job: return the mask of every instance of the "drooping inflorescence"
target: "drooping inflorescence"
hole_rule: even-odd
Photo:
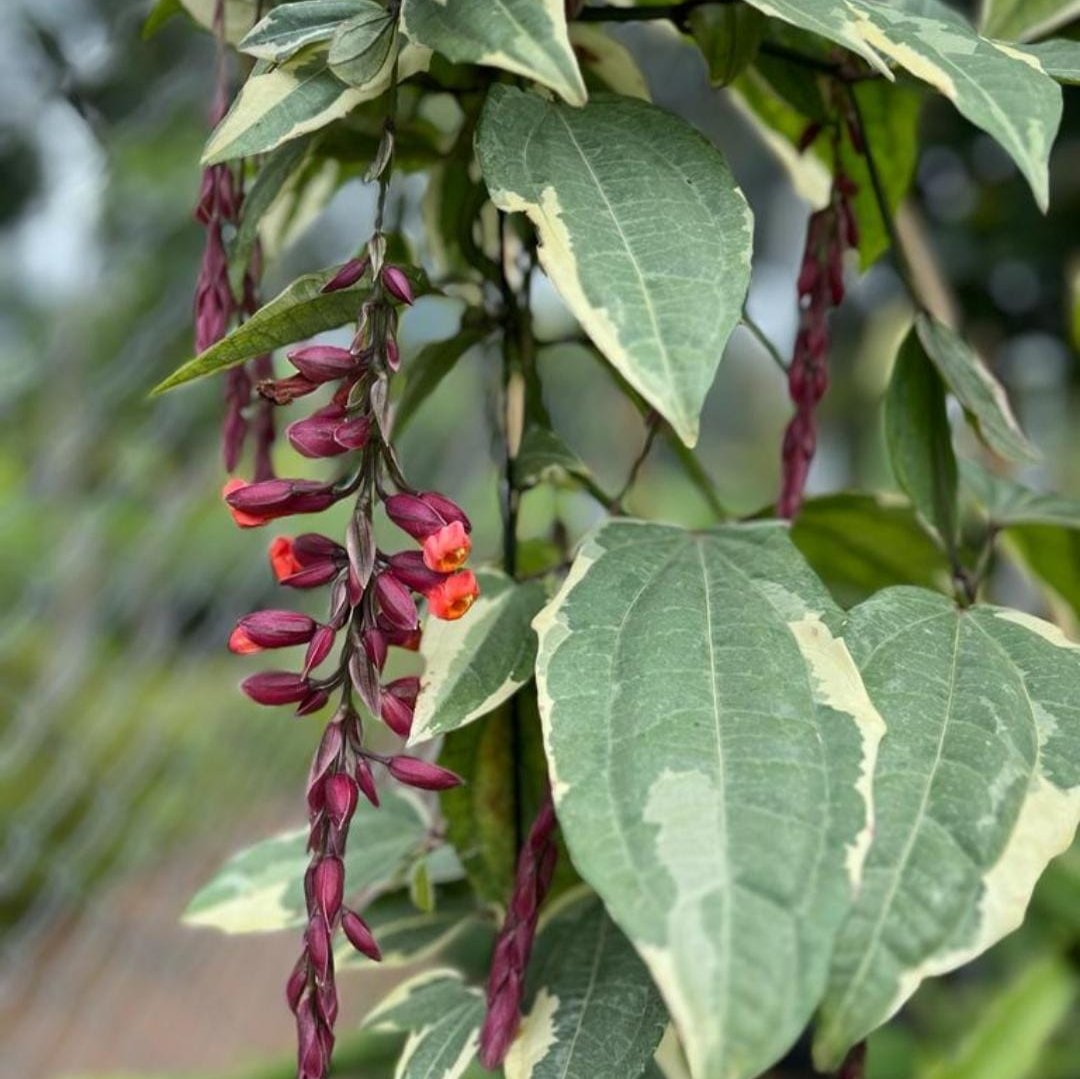
[[[389,648],[417,649],[420,639],[419,598],[426,599],[431,615],[447,620],[463,617],[478,594],[477,578],[464,565],[471,551],[470,522],[458,505],[439,493],[417,491],[407,484],[391,446],[385,406],[388,379],[400,362],[395,333],[398,306],[414,299],[408,274],[371,256],[348,263],[325,287],[329,290],[344,288],[370,273],[373,285],[360,310],[356,334],[349,348],[315,344],[301,346],[287,354],[298,374],[257,384],[256,391],[267,401],[282,405],[332,386],[331,400],[286,429],[290,443],[306,458],[347,458],[353,466],[336,482],[280,477],[250,483],[234,478],[225,485],[224,498],[238,526],[251,529],[288,516],[317,513],[347,498],[354,502],[343,543],[314,532],[274,538],[268,551],[273,574],[282,586],[300,589],[329,588],[328,614],[323,622],[287,609],[261,610],[239,619],[228,646],[239,655],[305,644],[305,659],[300,671],[267,670],[245,679],[242,688],[251,699],[263,705],[295,705],[298,716],[320,711],[335,694],[340,698],[311,764],[307,787],[311,860],[304,880],[308,919],[301,956],[288,980],[286,996],[297,1020],[300,1079],[322,1079],[329,1067],[337,1009],[332,940],[338,928],[361,953],[378,960],[379,946],[359,913],[345,906],[345,852],[350,822],[360,795],[379,805],[374,769],[383,768],[392,780],[422,790],[443,790],[460,782],[454,773],[413,755],[377,753],[366,746],[360,706],[400,737],[408,737],[420,683],[414,676],[382,681]],[[376,547],[372,517],[380,504],[388,518],[420,546],[388,553]],[[327,673],[320,672],[336,649],[336,659]]]

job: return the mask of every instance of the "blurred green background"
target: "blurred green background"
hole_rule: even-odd
[[[235,530],[219,503],[221,384],[209,382],[150,403],[146,391],[191,352],[191,296],[203,238],[191,215],[213,72],[213,43],[180,15],[148,41],[139,36],[148,5],[130,0],[5,0],[0,27],[0,549],[0,927],[0,1074],[24,1079],[79,1074],[237,1073],[287,1052],[292,1034],[279,990],[296,942],[278,937],[227,939],[176,924],[188,897],[231,849],[301,819],[303,779],[318,726],[255,708],[234,687],[253,666],[223,651],[234,618],[274,599],[261,534]],[[1046,457],[1023,480],[1080,495],[1078,368],[1069,340],[1080,264],[1080,91],[1066,91],[1066,127],[1054,156],[1052,214],[1043,219],[1004,153],[938,101],[924,109],[922,156],[906,228],[931,251],[970,333],[1007,385],[1023,423]],[[1050,870],[1026,927],[972,967],[926,987],[871,1047],[872,1079],[1077,1079],[1080,1075],[1080,856],[1074,851]],[[679,109],[725,150],[758,216],[751,313],[786,354],[795,330],[794,282],[807,210],[743,119],[706,86],[699,60],[657,27],[618,30],[640,59],[659,103]],[[900,284],[886,265],[862,278],[835,321],[834,388],[826,403],[812,492],[891,489],[880,437],[880,397],[907,313]],[[490,399],[499,378],[497,357],[473,350],[420,412],[402,447],[410,475],[461,500],[475,520],[480,557],[497,553],[496,444]],[[771,501],[778,486],[778,445],[788,414],[784,382],[762,349],[741,330],[733,340],[708,404],[698,456],[730,513],[752,513]],[[619,488],[645,437],[641,419],[585,348],[559,344],[543,351],[542,372],[556,427],[609,490]],[[347,257],[367,235],[372,212],[370,193],[350,180],[306,223],[266,275],[268,297],[294,275]],[[707,524],[716,513],[661,442],[628,500],[636,514]],[[1024,574],[1002,563],[992,581],[998,598],[1070,620],[1080,605],[1080,546],[1067,534],[1053,538],[1056,605]],[[579,492],[541,488],[525,497],[523,536],[545,537],[557,515],[577,537],[600,512]],[[450,331],[456,310],[448,300],[423,300],[404,319],[405,365],[419,343]],[[424,255],[419,210],[426,178],[417,173],[395,188],[394,213]],[[557,342],[574,328],[542,283],[536,299],[540,335]],[[347,988],[346,1031],[375,988]],[[285,475],[300,465],[286,445],[277,462]]]

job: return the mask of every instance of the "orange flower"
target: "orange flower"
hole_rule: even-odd
[[[300,571],[303,567],[294,552],[293,538],[285,536],[279,536],[272,541],[269,547],[269,561],[276,580],[280,582]]]
[[[426,566],[436,572],[451,573],[461,568],[467,559],[471,549],[471,542],[462,522],[454,521],[443,526],[423,540],[423,559]]]
[[[231,633],[228,643],[229,650],[236,654],[245,655],[265,650],[253,641],[242,627],[237,625]]]
[[[242,528],[260,527],[268,523],[269,518],[263,517],[228,506],[235,523]],[[226,482],[222,490],[222,497],[225,498],[233,492],[249,486],[247,482],[235,476]]]
[[[440,619],[451,621],[459,619],[467,613],[479,594],[479,586],[472,571],[464,570],[451,575],[426,593],[427,600],[431,614]]]

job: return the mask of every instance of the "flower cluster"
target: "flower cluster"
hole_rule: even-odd
[[[248,697],[263,705],[293,705],[298,716],[320,711],[336,693],[340,698],[313,760],[307,784],[311,861],[304,881],[308,919],[302,953],[288,981],[286,995],[297,1022],[300,1079],[321,1079],[328,1072],[337,1009],[332,940],[338,928],[361,953],[378,960],[379,946],[359,913],[345,906],[345,853],[350,821],[361,795],[378,806],[374,771],[381,767],[393,781],[424,790],[442,790],[461,782],[455,774],[422,759],[404,754],[383,755],[366,747],[359,704],[401,738],[409,734],[420,683],[414,676],[383,681],[389,648],[417,649],[420,639],[419,601],[424,599],[433,617],[456,620],[466,614],[478,593],[476,577],[464,565],[471,551],[470,522],[460,506],[437,492],[414,490],[405,480],[388,437],[387,380],[400,363],[396,335],[398,306],[414,300],[409,277],[400,267],[376,265],[377,242],[371,242],[371,256],[349,262],[324,288],[340,290],[371,274],[371,282],[350,348],[308,343],[287,353],[296,374],[256,384],[257,392],[274,407],[329,388],[329,400],[286,428],[290,444],[307,459],[347,458],[352,467],[336,482],[277,477],[248,483],[235,477],[225,485],[224,498],[235,521],[242,529],[263,526],[276,519],[319,512],[347,498],[355,500],[343,543],[316,532],[274,538],[268,550],[272,572],[281,585],[298,590],[328,589],[328,609],[324,621],[287,609],[261,610],[238,620],[228,646],[239,655],[298,645],[306,648],[301,670],[267,670],[247,678],[241,686]],[[374,542],[373,514],[380,504],[391,522],[414,542],[406,549],[384,553]],[[337,657],[329,673],[319,673],[334,652]]]
[[[243,198],[242,176],[226,163],[205,167],[194,215],[205,230],[205,243],[194,299],[195,347],[200,354],[225,336],[234,320],[251,314],[259,307],[257,285],[260,275],[260,253],[257,244],[244,274],[241,299],[237,301],[230,278],[226,234],[234,232],[239,222]],[[271,376],[272,358],[264,354],[228,372],[225,389],[226,410],[222,431],[222,451],[227,472],[236,469],[250,425],[254,428],[254,473],[256,480],[272,477],[271,449],[275,435],[272,410],[265,403],[252,404],[253,381]],[[224,49],[224,12],[222,0],[217,0],[214,11],[214,29],[218,42],[218,62],[215,93],[209,119],[211,127],[218,125],[228,108],[228,83]]]
[[[535,935],[540,907],[550,887],[556,864],[558,851],[555,841],[556,819],[551,795],[548,791],[519,854],[513,891],[505,920],[494,949],[487,988],[487,1009],[479,1041],[479,1058],[484,1067],[494,1070],[502,1064],[518,1029],[525,977]]]
[[[777,509],[779,517],[791,519],[801,508],[808,473],[816,449],[817,433],[815,410],[828,386],[829,311],[841,303],[844,295],[843,261],[846,250],[859,246],[858,230],[851,203],[857,187],[837,165],[829,204],[812,215],[809,221],[805,248],[797,286],[800,306],[800,318],[793,356],[788,372],[789,394],[795,406],[795,413],[786,430],[782,447],[782,486]]]

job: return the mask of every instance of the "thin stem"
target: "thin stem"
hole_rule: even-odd
[[[925,307],[919,294],[903,242],[896,225],[888,200],[867,127],[854,88],[848,85],[847,90],[854,121],[858,128],[870,181],[881,218],[893,250],[896,266],[910,299],[917,311],[925,312]]]
[[[647,433],[642,448],[632,464],[631,468],[626,480],[614,499],[609,505],[610,512],[619,516],[624,513],[623,502],[635,483],[653,446],[662,424],[662,419],[655,411],[649,415]]]
[[[788,365],[775,345],[756,321],[752,319],[745,306],[742,313],[742,323],[749,333],[755,338],[786,378],[789,372]]]

